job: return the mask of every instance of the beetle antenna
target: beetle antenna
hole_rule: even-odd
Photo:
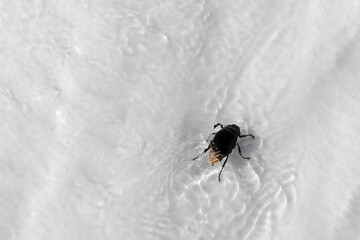
[[[218,124],[215,124],[213,129],[214,129],[218,126],[220,125],[222,129],[223,127],[224,126],[220,123],[216,123]]]
[[[219,183],[220,181],[220,177],[223,170],[228,159],[228,157],[227,155],[223,165],[222,166],[222,167],[219,173],[218,177]]]
[[[206,153],[210,148],[210,143],[209,145],[201,154],[194,158],[193,157],[193,161],[197,159],[199,157],[201,157],[199,156],[203,153]]]

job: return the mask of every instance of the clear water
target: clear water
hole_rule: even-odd
[[[359,1],[269,1],[165,1],[161,0],[47,1],[4,1],[0,2],[0,173],[0,239],[32,240],[101,239],[294,239],[358,239],[360,212],[360,151],[357,145],[360,139],[359,108],[360,89],[358,68],[360,48],[359,21]],[[222,164],[207,165],[208,155],[192,161],[207,145],[205,140],[216,122],[238,124],[244,133],[254,134],[256,139],[240,139],[243,155],[252,157],[248,162],[233,151],[218,183],[217,176]]]

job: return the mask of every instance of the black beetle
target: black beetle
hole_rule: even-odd
[[[248,137],[249,136],[255,139],[254,135],[249,134],[245,135],[241,135],[240,129],[237,125],[233,124],[225,126],[225,128],[222,124],[218,123],[214,125],[214,130],[217,126],[221,126],[221,130],[215,133],[210,134],[206,141],[208,141],[211,136],[215,135],[213,139],[210,143],[208,147],[202,152],[205,153],[210,149],[209,157],[210,155],[209,163],[213,165],[217,162],[221,162],[224,157],[225,160],[219,173],[218,178],[220,183],[220,177],[223,170],[225,166],[229,155],[237,145],[240,156],[245,159],[249,159],[251,158],[242,156],[240,146],[237,142],[238,138]],[[200,155],[193,159],[193,160],[197,159]]]

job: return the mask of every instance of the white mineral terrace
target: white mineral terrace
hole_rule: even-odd
[[[286,1],[202,0],[47,0],[0,0],[0,240],[146,240],[150,239],[173,240],[359,240],[360,231],[360,0],[290,0]],[[217,122],[241,126],[241,134],[253,134],[256,139],[242,138],[238,141],[244,156],[250,156],[250,161],[241,158],[236,147],[229,157],[219,182],[217,177],[224,161],[208,165],[209,151],[193,161],[208,145],[206,139]]]

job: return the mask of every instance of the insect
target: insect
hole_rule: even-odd
[[[255,138],[252,134],[241,135],[240,128],[234,124],[228,125],[224,127],[221,123],[214,124],[214,129],[219,126],[222,129],[214,133],[210,134],[206,141],[208,141],[211,136],[215,135],[213,139],[208,146],[202,153],[206,153],[210,148],[209,158],[210,156],[209,162],[212,166],[217,162],[221,162],[225,157],[225,160],[219,173],[218,177],[219,183],[220,181],[221,174],[226,164],[228,157],[233,150],[237,145],[240,156],[245,159],[251,159],[248,157],[244,157],[241,152],[240,146],[237,142],[238,138],[250,137]],[[193,159],[196,160],[201,154]]]

